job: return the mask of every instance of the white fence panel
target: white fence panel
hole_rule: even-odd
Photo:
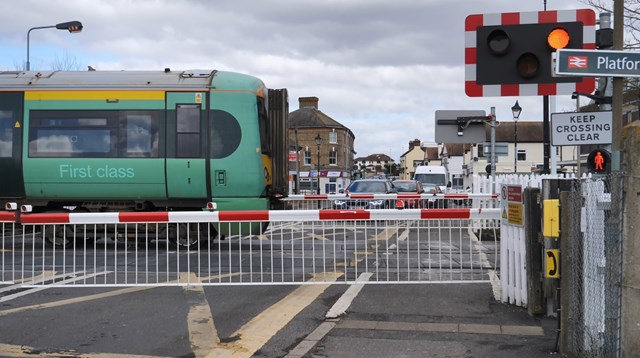
[[[19,234],[2,230],[3,245],[10,248],[2,252],[2,281],[30,286],[100,286],[302,284],[336,282],[355,283],[362,272],[371,273],[370,283],[412,283],[485,282],[491,280],[497,267],[498,241],[489,242],[479,241],[468,228],[473,219],[494,219],[500,216],[499,209],[456,209],[305,210],[295,211],[103,213],[22,214]],[[225,238],[215,232],[227,233]],[[265,223],[270,224],[264,232]]]
[[[501,256],[500,263],[501,297],[503,302],[509,302],[513,304],[526,307],[528,294],[527,289],[526,246],[525,227],[527,223],[523,221],[523,227],[509,225],[503,216],[500,225]],[[560,174],[555,176],[534,174],[526,175],[507,174],[495,176],[495,187],[498,192],[502,185],[520,185],[523,191],[527,186],[541,189],[543,179],[575,178],[575,174]],[[473,192],[492,192],[492,179],[477,174],[474,178]],[[479,230],[480,227],[488,227],[488,223],[474,223],[474,230]],[[498,201],[485,203],[491,207],[500,207],[500,197]],[[583,178],[590,177],[585,174]]]

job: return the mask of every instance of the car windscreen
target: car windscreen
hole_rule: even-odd
[[[445,174],[429,174],[421,173],[419,174],[415,174],[414,179],[420,181],[424,183],[431,183],[436,184],[440,186],[445,186],[446,184],[446,179]]]
[[[425,192],[430,193],[440,193],[441,191],[439,187],[435,185],[431,184],[432,185],[425,185],[424,188]]]
[[[386,193],[386,188],[385,183],[381,182],[355,182],[347,189],[351,193]]]
[[[415,182],[394,182],[395,189],[399,192],[417,192],[417,187]]]

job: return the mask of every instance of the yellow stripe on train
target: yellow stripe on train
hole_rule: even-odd
[[[29,101],[48,100],[165,100],[165,91],[115,91],[93,90],[71,90],[69,91],[25,91],[25,100]]]

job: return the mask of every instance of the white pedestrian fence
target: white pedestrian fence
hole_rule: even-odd
[[[335,207],[338,205],[347,205],[354,208],[369,209],[367,206],[373,201],[377,201],[380,208],[396,208],[400,201],[404,208],[445,208],[492,207],[497,198],[497,194],[487,193],[452,193],[438,194],[426,193],[420,194],[404,193],[382,194],[370,194],[352,193],[350,194],[293,194],[283,199],[290,209],[295,210],[332,209],[341,209]]]
[[[473,193],[453,193],[437,194],[429,193],[417,194],[405,193],[383,194],[364,194],[360,193],[340,194],[310,194],[290,195],[283,200],[288,209],[294,210],[339,209],[344,208],[357,209],[395,208],[401,205],[405,208],[434,208],[438,209],[449,208],[498,208],[497,194],[485,191]],[[497,230],[500,226],[499,220],[493,219],[477,219],[472,221],[472,230],[476,231],[483,230]]]
[[[362,273],[370,273],[369,283],[413,283],[486,282],[493,279],[499,267],[498,240],[480,241],[470,228],[474,220],[498,220],[501,209],[467,208],[430,209],[236,211],[232,212],[155,212],[23,214],[19,216],[14,212],[1,212],[2,242],[0,247],[1,283],[24,286],[62,286],[227,285],[334,283],[355,283]]]

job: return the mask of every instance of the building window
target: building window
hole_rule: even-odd
[[[337,144],[337,132],[333,131],[334,132],[329,132],[329,143],[332,144]]]
[[[311,153],[307,148],[304,153],[304,165],[311,165]]]
[[[477,147],[477,157],[484,157],[484,148],[483,144],[478,144]]]
[[[337,165],[337,153],[335,150],[335,148],[331,148],[333,149],[329,151],[329,164],[332,165]]]
[[[525,161],[526,159],[526,151],[524,150],[520,150],[519,148],[517,155],[517,160],[521,161]]]

